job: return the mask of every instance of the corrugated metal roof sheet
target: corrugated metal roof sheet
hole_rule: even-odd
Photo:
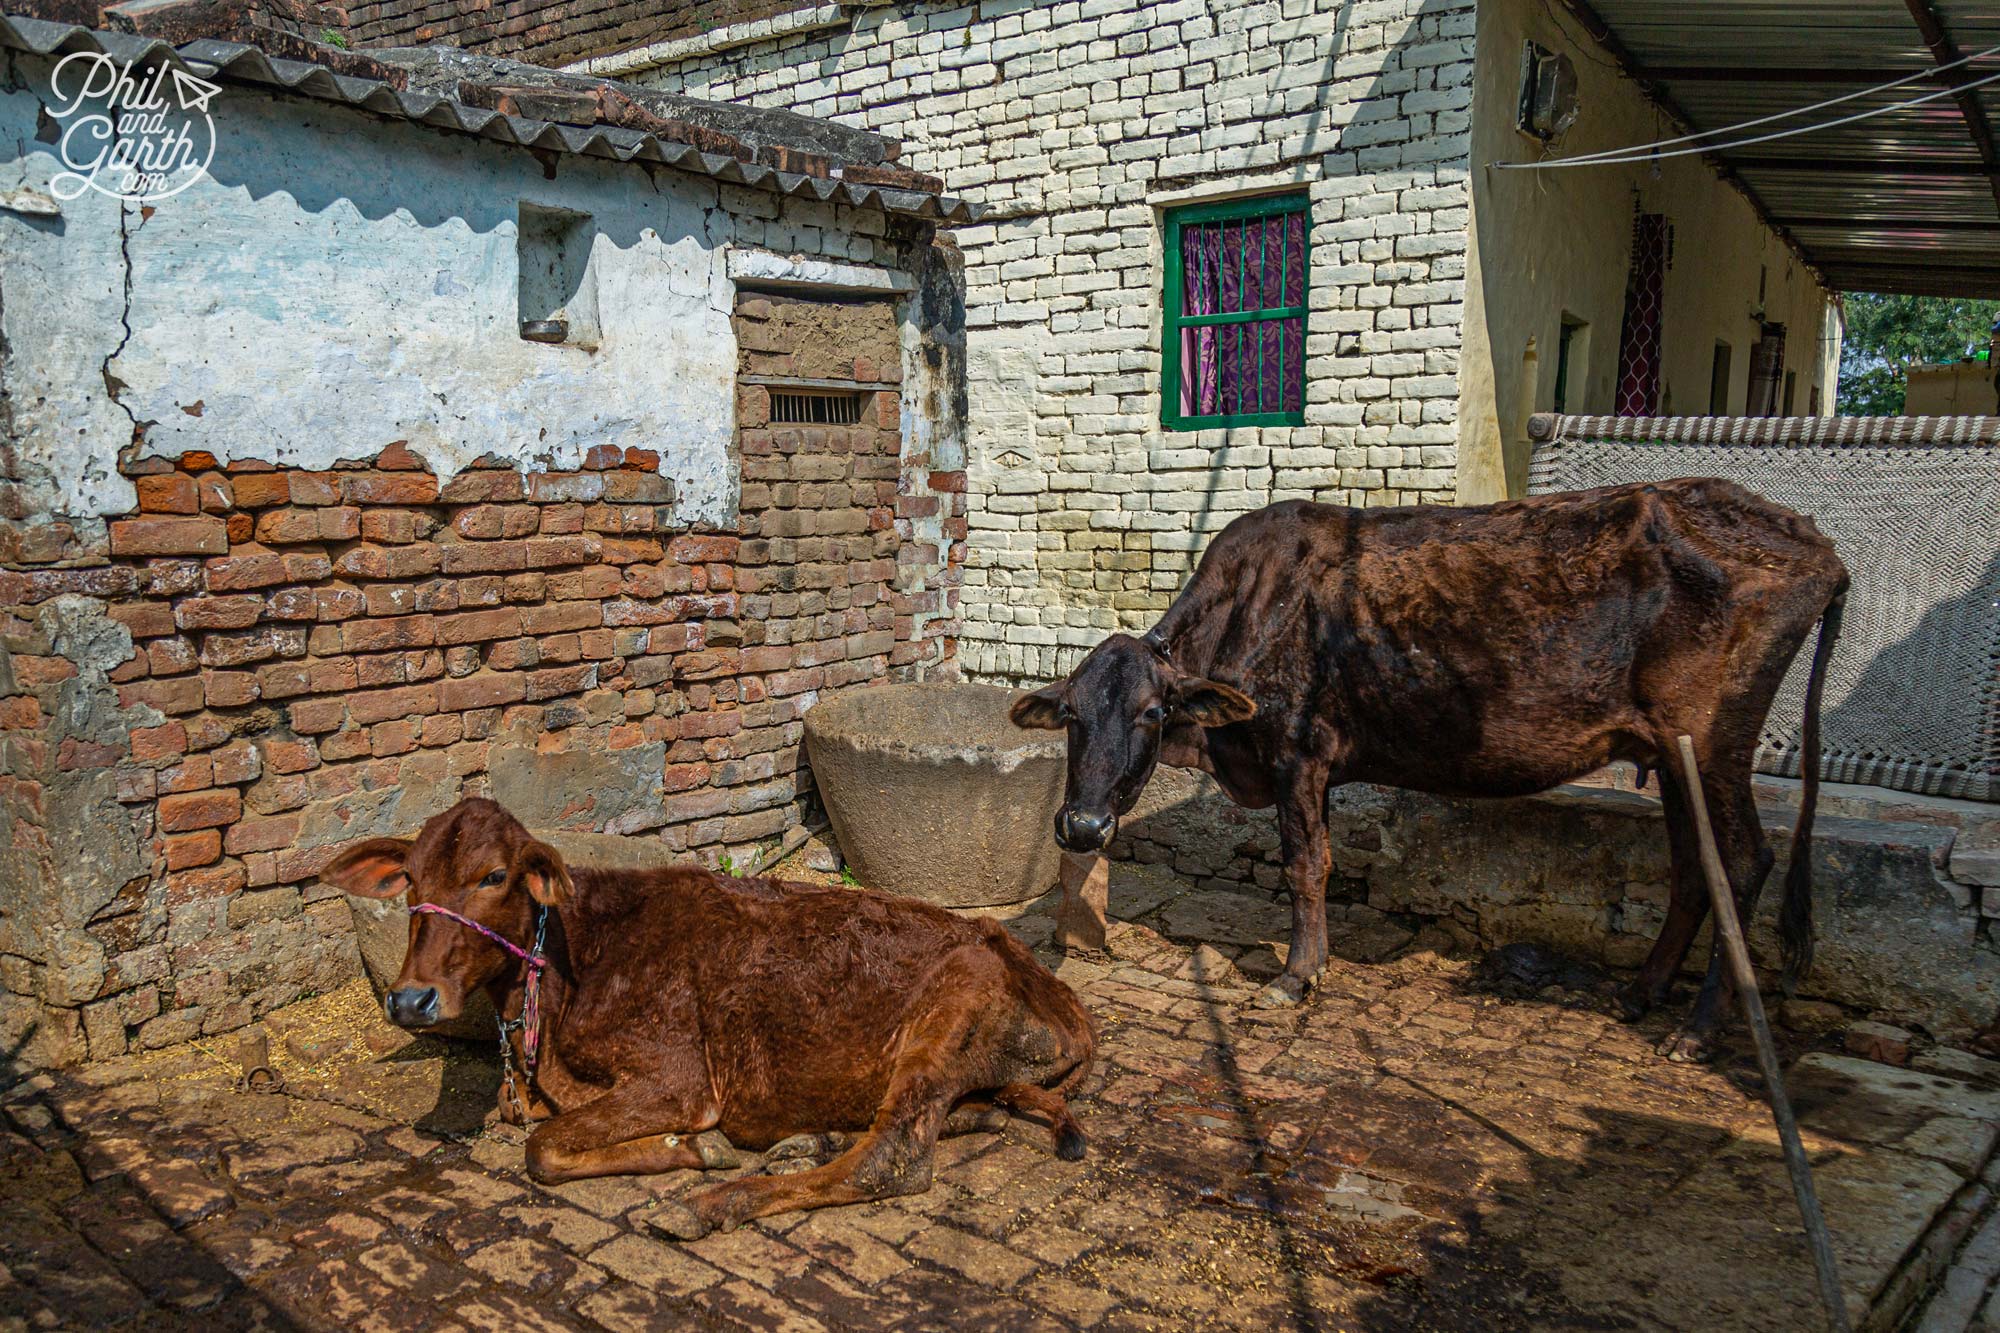
[[[222,83],[314,98],[393,118],[533,149],[665,166],[784,195],[842,204],[944,223],[970,222],[984,210],[981,206],[953,197],[782,171],[633,130],[532,120],[469,106],[431,93],[398,90],[381,81],[343,76],[313,63],[272,58],[254,46],[202,38],[177,48],[158,40],[0,14],[0,46],[43,56],[60,56],[79,51],[102,52],[121,62],[161,62]]]
[[[1981,156],[1957,99],[1949,97],[1839,128],[1718,154],[1770,217],[1837,289],[2000,297],[2000,180]],[[1573,10],[1601,19],[1643,76],[1684,112],[1695,130],[1714,130],[1937,67],[1906,0],[1735,0],[1726,4],[1678,0],[1567,0]],[[1932,0],[1932,7],[1949,37],[1967,54],[2000,44],[2000,7],[1987,0]],[[1821,120],[1942,90],[1947,84],[1939,78],[1922,80],[1814,115]],[[2000,82],[1972,92],[1996,133],[2000,133]],[[1968,65],[1974,76],[2000,72],[1998,56]]]

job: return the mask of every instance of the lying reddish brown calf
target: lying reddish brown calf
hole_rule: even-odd
[[[1093,1060],[1094,1028],[1075,996],[1000,925],[877,893],[725,877],[692,867],[630,872],[571,867],[493,801],[467,800],[428,821],[414,841],[374,838],[341,853],[323,875],[346,891],[381,898],[407,893],[412,912],[409,952],[386,1006],[393,1021],[417,1029],[457,1015],[472,988],[486,986],[500,1014],[513,1025],[502,1115],[541,1122],[527,1140],[527,1169],[542,1182],[733,1163],[732,1145],[784,1155],[810,1136],[860,1134],[835,1160],[793,1175],[748,1177],[698,1190],[655,1221],[687,1240],[762,1215],[920,1192],[930,1187],[934,1143],[943,1131],[991,1124],[998,1106],[1047,1118],[1059,1156],[1078,1159],[1086,1144],[1064,1100]],[[516,1066],[524,1072],[526,1107],[514,1098]]]

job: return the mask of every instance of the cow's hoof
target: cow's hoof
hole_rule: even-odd
[[[1670,1035],[1661,1042],[1656,1050],[1670,1062],[1697,1064],[1708,1063],[1716,1057],[1717,1049],[1711,1037],[1688,1029],[1683,1029]]]
[[[977,1133],[1003,1133],[1010,1127],[1011,1117],[1007,1111],[998,1107],[983,1106],[979,1107],[961,1107],[952,1111],[947,1118],[943,1133],[950,1135],[961,1135]]]
[[[1080,1130],[1073,1124],[1065,1124],[1057,1131],[1055,1147],[1055,1151],[1058,1158],[1065,1161],[1079,1161],[1085,1157],[1087,1149],[1087,1140]]]
[[[1307,989],[1307,982],[1289,973],[1281,973],[1254,998],[1254,1007],[1267,1010],[1294,1007],[1301,1001]]]
[[[720,1131],[710,1130],[702,1133],[694,1138],[692,1145],[699,1155],[704,1169],[731,1169],[742,1165],[743,1159],[741,1154]]]
[[[673,1238],[683,1241],[701,1240],[712,1229],[694,1208],[680,1201],[670,1201],[663,1204],[647,1217],[647,1226]]]
[[[798,1174],[816,1169],[819,1164],[814,1158],[787,1158],[773,1161],[765,1167],[764,1174],[772,1176],[780,1176]]]
[[[794,1135],[779,1141],[764,1152],[766,1162],[773,1162],[814,1159],[824,1155],[826,1148],[822,1135],[807,1133]]]
[[[1620,988],[1614,996],[1618,1019],[1626,1023],[1635,1023],[1641,1021],[1651,1012],[1653,1005],[1651,997],[1637,985]]]

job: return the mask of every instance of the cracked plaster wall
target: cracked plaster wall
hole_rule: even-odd
[[[722,258],[738,231],[715,182],[697,176],[563,157],[550,176],[534,154],[304,102],[230,89],[214,102],[217,150],[207,178],[147,210],[89,191],[48,218],[0,208],[0,375],[26,515],[100,516],[131,509],[134,494],[116,459],[141,427],[140,456],[178,457],[191,450],[317,469],[403,441],[444,478],[486,454],[538,468],[573,468],[595,444],[658,451],[686,522],[721,525],[734,516],[732,290]],[[527,342],[518,337],[516,219],[522,201],[590,214],[595,230],[586,279],[594,287],[602,337],[595,351]],[[36,132],[47,91],[46,62],[17,58],[0,94],[0,138],[16,151],[0,168],[0,190],[46,194],[58,158]],[[773,201],[759,198],[758,241],[817,240],[819,228],[786,228]]]
[[[0,651],[0,694],[49,677],[52,668],[65,669],[37,744],[9,733],[5,779],[0,779],[0,882],[33,888],[31,892],[0,894],[0,966],[26,975],[9,976],[0,988],[0,1048],[49,1059],[79,1045],[86,1004],[104,992],[112,952],[106,940],[132,926],[163,922],[166,910],[147,839],[119,798],[112,768],[78,763],[78,751],[131,752],[130,731],[165,721],[148,706],[122,707],[108,674],[132,655],[132,635],[93,599],[69,594],[44,603],[36,611],[29,656]],[[151,956],[127,956],[124,967],[165,966],[163,948]]]

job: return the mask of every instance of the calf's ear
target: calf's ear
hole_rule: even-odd
[[[1203,678],[1185,677],[1175,683],[1170,690],[1174,709],[1187,719],[1203,727],[1219,727],[1246,720],[1256,714],[1256,704],[1248,697],[1232,687]]]
[[[1058,683],[1017,697],[1010,706],[1010,717],[1015,726],[1025,729],[1063,729],[1064,725],[1060,713],[1065,682]]]
[[[406,840],[382,837],[366,840],[342,852],[322,869],[321,878],[348,893],[370,898],[385,899],[405,894],[410,886],[405,862],[413,844]]]
[[[573,891],[573,881],[560,854],[545,842],[530,842],[514,854],[510,869],[510,888],[524,887],[537,902],[545,906],[559,906],[569,901]]]

